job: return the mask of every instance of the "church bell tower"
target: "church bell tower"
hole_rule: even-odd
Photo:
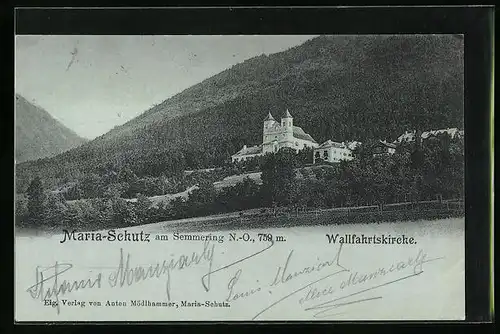
[[[289,140],[293,140],[293,118],[288,109],[286,109],[286,111],[284,115],[281,120],[281,125],[285,133],[286,138]]]
[[[267,141],[266,135],[270,130],[276,122],[271,113],[269,112],[267,116],[264,121],[263,128],[263,143]]]

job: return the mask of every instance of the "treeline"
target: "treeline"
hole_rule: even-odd
[[[169,177],[164,174],[158,177],[140,177],[128,166],[120,169],[113,166],[106,169],[92,173],[82,174],[75,176],[73,181],[61,182],[55,185],[43,179],[45,187],[52,192],[59,194],[64,200],[74,200],[113,197],[126,198],[135,198],[141,194],[149,197],[182,192],[188,188],[197,184],[202,180],[208,180],[212,182],[220,181],[227,176],[237,174],[247,169],[245,166],[229,166],[220,167],[209,171],[193,171],[191,174],[181,173]],[[26,193],[29,185],[23,191],[18,188],[18,193]]]
[[[168,177],[165,173],[159,176],[138,176],[129,165],[121,168],[110,164],[94,172],[75,175],[72,181],[68,179],[62,180],[55,185],[44,178],[45,188],[59,194],[66,200],[74,200],[110,197],[135,198],[141,194],[149,197],[182,192],[202,181],[215,182],[223,180],[227,176],[251,172],[259,172],[264,157],[257,157],[246,161],[232,164],[228,163],[210,170],[195,170],[188,174],[184,171],[180,171]],[[312,162],[312,149],[305,149],[296,154],[295,161],[301,166]],[[26,193],[28,184],[21,188],[17,188],[18,193]]]
[[[27,196],[18,196],[16,203],[16,226],[35,229],[70,228],[85,230],[92,230],[108,228],[115,228],[131,226],[147,223],[151,221],[151,213],[149,210],[151,206],[151,201],[145,196],[140,195],[135,203],[128,202],[122,198],[114,197],[93,199],[71,203],[66,202],[60,194],[45,192],[40,178],[35,178],[30,185]]]
[[[217,192],[211,182],[205,180],[201,181],[199,187],[192,191],[186,200],[180,197],[174,199],[167,204],[161,202],[153,207],[151,199],[140,193],[135,201],[131,201],[112,195],[101,198],[95,198],[71,202],[66,201],[61,195],[46,191],[40,178],[36,177],[31,183],[26,196],[18,195],[16,199],[16,226],[28,228],[39,229],[74,228],[84,230],[91,230],[126,227],[183,218],[208,215],[213,213],[230,212],[252,208],[260,205],[261,188],[252,180],[247,178],[242,182]]]
[[[438,197],[445,199],[464,198],[464,144],[462,138],[451,139],[446,133],[435,139],[399,147],[395,154],[373,156],[373,148],[377,144],[368,142],[355,151],[354,161],[335,164],[324,163],[320,166],[305,166],[301,157],[292,150],[283,149],[275,153],[233,168],[261,170],[262,186],[248,178],[234,186],[217,191],[210,177],[198,177],[197,186],[186,199],[178,197],[168,203],[152,206],[150,200],[143,194],[138,194],[135,202],[126,201],[115,193],[108,193],[102,198],[67,203],[62,196],[46,192],[39,177],[32,181],[27,192],[27,198],[19,197],[16,207],[16,218],[19,225],[36,226],[61,226],[91,229],[128,226],[142,224],[264,207],[305,208],[321,208],[368,205],[406,201],[432,200]]]
[[[67,200],[72,200],[111,197],[128,198],[135,198],[140,195],[144,195],[148,197],[183,192],[188,188],[197,184],[202,180],[208,180],[211,182],[219,181],[231,173],[231,169],[227,168],[220,168],[215,170],[204,172],[194,172],[188,175],[183,173],[173,176],[168,177],[164,175],[157,177],[139,177],[128,166],[120,170],[112,169],[100,174],[92,173],[84,175],[80,178],[61,189],[62,196]]]

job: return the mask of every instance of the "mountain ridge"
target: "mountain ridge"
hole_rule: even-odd
[[[56,119],[40,106],[33,104],[21,95],[16,93],[16,108],[15,112],[16,118],[16,137],[15,148],[16,162],[18,163],[51,157],[76,147],[88,141],[89,140],[80,136]]]

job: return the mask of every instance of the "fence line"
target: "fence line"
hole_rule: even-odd
[[[434,211],[450,210],[463,211],[465,207],[464,201],[459,199],[450,199],[448,200],[436,200],[413,202],[406,202],[374,205],[350,207],[322,208],[263,208],[251,210],[251,213],[240,213],[248,216],[265,214],[266,215],[273,214],[271,215],[310,214],[315,214],[316,216],[323,213],[332,212],[344,213],[347,215],[354,213],[358,214],[363,213],[392,212],[417,211],[423,211],[436,210]],[[405,209],[399,209],[403,207]]]

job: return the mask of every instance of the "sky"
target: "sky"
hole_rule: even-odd
[[[92,139],[105,133],[115,126],[126,122],[144,112],[154,104],[164,100],[199,82],[251,57],[279,52],[300,44],[314,36],[299,35],[261,36],[256,35],[242,36],[84,36],[56,36],[45,35],[41,36],[16,36],[15,69],[15,91],[33,103],[45,109],[56,119],[83,137]]]

